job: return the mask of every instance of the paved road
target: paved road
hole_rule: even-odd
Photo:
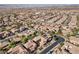
[[[47,53],[53,48],[60,43],[65,41],[65,39],[59,36],[55,36],[55,38],[59,38],[57,39],[59,40],[53,43],[41,52],[40,54],[46,54]]]

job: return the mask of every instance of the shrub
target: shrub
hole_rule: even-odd
[[[35,36],[39,35],[39,33],[40,32],[36,31],[32,34]]]
[[[61,47],[65,44],[64,43],[60,43]]]
[[[58,38],[54,38],[55,41],[58,41],[60,39]]]
[[[76,29],[72,30],[73,32],[73,36],[77,35],[79,31],[79,29],[74,28]]]
[[[17,44],[13,41],[11,41],[8,46],[10,47],[8,48],[14,48],[16,45]]]
[[[51,31],[49,32],[51,37],[56,33],[53,31]]]
[[[29,40],[28,39],[24,34],[21,39],[22,44],[23,43],[25,43]]]

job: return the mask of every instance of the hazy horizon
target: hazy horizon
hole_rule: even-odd
[[[79,4],[0,4],[0,8],[26,8],[39,7],[57,7],[70,6],[77,6],[78,8]]]

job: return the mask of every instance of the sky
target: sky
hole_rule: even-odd
[[[25,8],[38,7],[56,7],[69,6],[79,6],[78,4],[0,4],[0,8]]]

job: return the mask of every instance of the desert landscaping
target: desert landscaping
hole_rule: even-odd
[[[74,8],[56,8],[50,7],[52,8],[12,8],[14,9],[10,8],[0,8],[0,54],[79,54],[79,7],[78,9]]]

